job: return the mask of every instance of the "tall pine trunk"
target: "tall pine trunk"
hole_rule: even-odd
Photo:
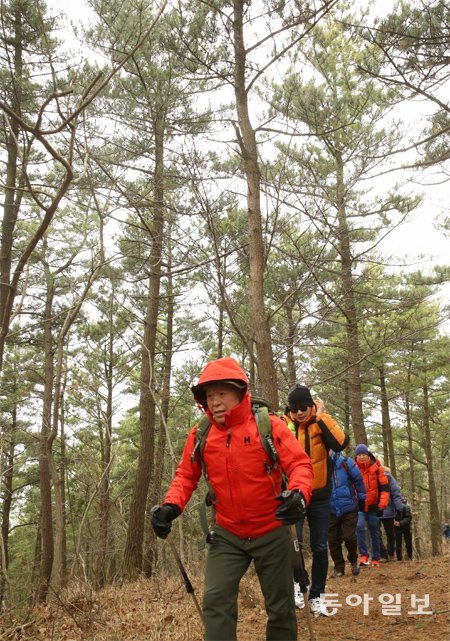
[[[358,331],[358,319],[352,271],[352,261],[349,230],[348,226],[345,203],[346,190],[344,180],[344,168],[341,154],[335,151],[336,165],[336,194],[338,225],[339,249],[341,264],[342,306],[345,316],[347,336],[347,349],[348,371],[347,375],[350,410],[355,441],[359,443],[367,443],[367,436],[364,423],[360,363],[360,349]]]
[[[47,287],[46,300],[43,323],[44,327],[44,384],[42,421],[39,442],[39,475],[41,519],[40,527],[42,548],[41,550],[39,576],[36,596],[38,602],[46,601],[52,571],[54,554],[52,493],[51,486],[51,431],[53,391],[54,355],[52,329],[53,315],[52,309],[54,292],[52,280],[47,276]]]
[[[154,388],[154,373],[157,325],[159,308],[159,298],[161,274],[162,241],[164,225],[164,187],[163,180],[164,158],[164,120],[159,116],[155,122],[155,164],[153,186],[154,184],[154,211],[151,255],[149,259],[149,280],[145,323],[141,362],[140,403],[140,442],[138,464],[131,505],[124,556],[124,576],[128,579],[135,579],[143,569],[143,546],[147,499],[150,481],[153,474],[154,462],[155,400],[152,392]]]
[[[17,426],[17,408],[14,399],[14,404],[11,411],[11,422],[4,432],[4,440],[6,445],[5,452],[0,452],[0,456],[5,460],[6,469],[1,470],[1,460],[0,463],[0,476],[3,480],[2,487],[1,546],[0,555],[0,612],[5,604],[9,562],[9,542],[10,520],[13,496],[14,460]],[[15,400],[17,384],[15,377],[11,386],[11,393]]]
[[[19,139],[19,127],[15,120],[10,120],[6,138],[6,175],[5,179],[3,211],[0,246],[0,330],[6,322],[7,304],[11,274],[13,239],[21,200],[22,190],[17,188],[18,160],[18,152],[17,143]],[[20,3],[16,3],[14,13],[14,58],[13,62],[14,74],[14,82],[12,86],[11,106],[16,113],[20,113],[20,107],[22,99],[23,46],[22,23],[22,15]]]
[[[101,477],[99,487],[99,507],[98,554],[96,562],[95,578],[97,590],[103,588],[108,580],[108,551],[111,545],[110,518],[111,507],[110,500],[110,471],[112,447],[112,417],[113,409],[114,343],[113,310],[114,297],[111,296],[109,315],[109,327],[108,346],[104,365],[105,371],[107,393],[105,413],[99,417],[99,433],[101,453]]]
[[[64,394],[61,384],[62,370],[63,346],[61,345],[58,351],[54,385],[53,420],[51,436],[49,440],[49,449],[51,477],[54,489],[54,530],[55,534],[54,545],[54,557],[50,584],[51,588],[50,599],[57,600],[60,591],[67,583],[67,547],[66,524],[66,489],[65,485],[66,467],[66,451],[63,404]],[[59,441],[59,456],[55,458],[52,445]],[[57,442],[56,439],[60,428],[60,436]]]
[[[273,357],[269,318],[265,305],[263,283],[264,279],[265,261],[260,198],[260,173],[255,132],[251,124],[249,113],[248,96],[246,85],[246,51],[244,41],[243,24],[244,8],[247,4],[242,0],[234,0],[233,36],[234,40],[234,86],[238,124],[236,129],[247,185],[249,256],[250,278],[249,293],[251,317],[250,322],[253,330],[257,359],[258,377],[262,393],[274,408],[278,408],[278,396],[276,372]]]
[[[227,268],[227,257],[223,256],[223,261],[219,255],[216,260],[217,264],[217,270],[220,287],[221,296],[220,297],[218,307],[217,339],[217,352],[216,357],[218,359],[223,357],[224,327],[225,312],[224,311],[225,307],[224,296],[226,284]]]
[[[423,444],[427,465],[428,480],[429,502],[429,516],[430,522],[432,553],[434,557],[441,553],[441,527],[436,488],[431,437],[430,423],[429,400],[428,386],[426,382],[422,387],[423,395]]]
[[[287,354],[287,367],[288,381],[290,387],[296,382],[296,370],[294,348],[295,337],[296,327],[293,317],[292,307],[288,304],[286,307],[286,311],[288,331],[288,343],[286,352]]]
[[[389,406],[389,402],[387,392],[385,373],[384,364],[380,369],[380,384],[381,406],[383,441],[383,454],[385,458],[386,465],[389,466],[394,477],[397,478],[396,466],[393,440],[392,427],[390,419]]]
[[[418,505],[417,499],[416,480],[414,464],[413,439],[411,413],[410,391],[411,389],[411,375],[412,361],[410,360],[408,364],[407,373],[407,388],[405,394],[406,429],[407,435],[407,453],[409,472],[409,477],[411,493],[410,500],[411,508],[413,515],[417,514],[416,506]],[[413,521],[413,534],[415,551],[418,557],[420,557],[422,551],[419,530],[416,523],[415,525]]]
[[[161,501],[162,480],[164,469],[164,457],[167,440],[166,432],[169,410],[173,341],[173,328],[175,309],[171,271],[171,249],[169,240],[169,248],[167,286],[166,298],[167,302],[166,321],[166,338],[164,350],[163,375],[157,448],[156,448],[153,480],[151,488],[149,504],[150,508]],[[146,540],[144,564],[144,574],[150,578],[153,573],[156,562],[156,537],[149,523],[146,533]],[[168,235],[170,239],[170,230]]]

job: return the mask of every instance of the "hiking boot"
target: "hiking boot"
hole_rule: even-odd
[[[294,596],[295,604],[296,608],[301,609],[305,608],[305,602],[304,595],[301,591],[301,589],[300,584],[294,581]]]
[[[359,561],[359,565],[362,566],[369,566],[369,559],[367,555],[361,555]]]
[[[309,606],[310,610],[314,617],[326,616],[330,616],[326,608],[325,604],[320,597],[309,599]]]
[[[357,562],[351,564],[351,569],[352,575],[356,576],[360,574],[360,568]]]
[[[340,570],[335,568],[332,574],[332,578],[335,578],[344,576],[344,571]]]
[[[374,567],[379,567],[380,563],[379,560],[372,560],[371,562],[371,566]]]

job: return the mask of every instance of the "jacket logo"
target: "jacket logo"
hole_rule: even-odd
[[[250,444],[250,438],[251,437],[248,436],[244,437],[244,444]]]

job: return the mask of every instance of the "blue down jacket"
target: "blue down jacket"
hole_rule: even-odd
[[[339,517],[348,512],[357,511],[358,507],[358,499],[366,500],[366,490],[360,470],[353,459],[345,456],[341,452],[336,452],[331,456],[332,466],[332,472],[331,476],[332,482],[332,490],[330,502],[331,513]]]
[[[385,473],[388,478],[389,482],[389,502],[387,507],[385,508],[381,517],[382,519],[387,518],[394,518],[397,513],[401,513],[403,508],[401,492],[400,491],[399,486],[394,476],[385,469]]]

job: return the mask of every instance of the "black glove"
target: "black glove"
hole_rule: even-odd
[[[382,517],[384,510],[379,508],[377,508],[376,513],[377,517]]]
[[[364,512],[365,508],[365,500],[363,499],[358,499],[358,510],[362,512]]]
[[[276,511],[274,519],[282,521],[283,525],[290,525],[295,523],[306,516],[306,502],[302,493],[298,490],[286,490],[274,498],[283,502]]]
[[[156,536],[163,539],[167,538],[171,530],[172,521],[181,514],[181,510],[177,504],[165,504],[161,506],[155,505],[151,511],[152,513],[151,524]]]

